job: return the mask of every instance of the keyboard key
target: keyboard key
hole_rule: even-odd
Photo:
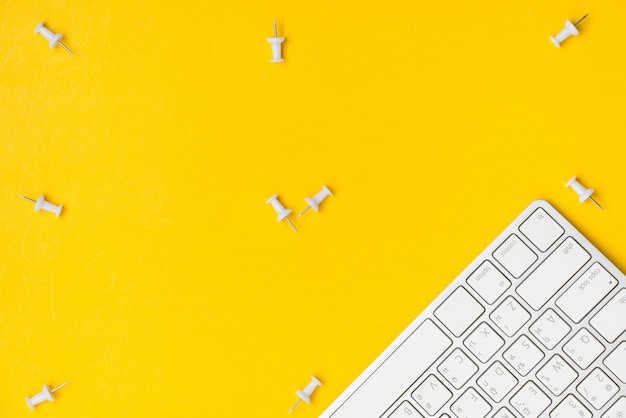
[[[590,320],[590,324],[610,343],[614,342],[626,329],[626,289],[622,289]]]
[[[619,391],[619,387],[600,369],[596,368],[593,372],[582,381],[577,387],[578,392],[596,409],[600,409]]]
[[[604,363],[610,370],[622,383],[626,383],[626,341],[623,341],[604,361]]]
[[[520,375],[525,376],[545,357],[543,353],[527,336],[523,335],[505,351],[503,355],[504,359],[514,368],[515,368]]]
[[[452,396],[452,393],[433,375],[429,375],[426,380],[419,385],[413,393],[412,396],[417,402],[428,414],[432,416],[444,406]]]
[[[504,407],[500,409],[492,418],[517,418],[506,408]]]
[[[491,410],[491,406],[472,388],[470,388],[455,402],[451,405],[451,409],[454,415],[458,418],[484,418]]]
[[[562,244],[539,265],[517,289],[517,293],[535,310],[539,310],[574,274],[582,268],[591,257],[573,238],[568,237]]]
[[[612,406],[607,411],[601,418],[622,418],[626,417],[626,397],[622,397]]]
[[[592,413],[580,402],[573,395],[569,394],[555,409],[550,412],[550,418],[570,418],[574,417],[581,418],[593,418]]]
[[[444,325],[448,329],[457,337],[461,336],[474,322],[484,311],[483,306],[478,302],[463,287],[459,287],[435,310],[434,314]]]
[[[598,263],[594,263],[564,294],[557,299],[556,303],[570,319],[577,323],[581,321],[589,312],[617,286],[617,280],[602,266]]]
[[[514,409],[518,411],[523,416],[526,418],[537,418],[541,413],[547,409],[551,402],[549,397],[544,394],[532,381],[528,381],[511,399],[510,402]]]
[[[561,395],[567,387],[577,379],[578,375],[574,369],[570,366],[557,354],[550,359],[536,374],[537,378],[544,384],[547,389],[557,396]]]
[[[468,336],[464,342],[465,346],[483,363],[485,363],[504,345],[504,341],[488,324],[483,322]]]
[[[493,256],[513,277],[518,278],[538,259],[537,255],[523,242],[514,234],[512,234],[494,251]]]
[[[563,346],[563,351],[582,369],[586,369],[605,349],[603,345],[587,330],[583,328]]]
[[[470,360],[464,352],[457,347],[450,355],[438,368],[438,370],[442,375],[454,388],[459,389],[478,371],[478,366]]]
[[[423,418],[423,416],[417,412],[417,410],[407,401],[403,401],[401,404],[388,418]]]
[[[468,285],[477,292],[488,304],[492,304],[510,287],[511,283],[489,260],[483,262],[475,272],[471,274],[467,280]]]
[[[530,332],[548,349],[552,349],[571,331],[571,327],[557,314],[552,309],[548,309],[541,316],[530,328]]]
[[[507,336],[512,337],[532,316],[521,306],[517,300],[511,296],[508,296],[498,308],[496,308],[490,316],[492,320]]]
[[[426,319],[405,339],[398,344],[393,346],[393,355],[389,354],[378,363],[372,363],[376,367],[366,370],[362,376],[362,381],[359,385],[359,390],[354,392],[342,402],[340,407],[332,414],[332,418],[349,418],[371,416],[381,416],[415,380],[423,373],[451,346],[452,342],[430,319]]]
[[[551,217],[541,208],[537,208],[529,218],[520,225],[519,229],[525,237],[529,239],[540,251],[544,252],[559,238],[564,234],[564,229]]]
[[[477,383],[493,401],[499,402],[517,385],[518,381],[500,362],[496,361],[489,368],[485,373],[478,378]]]

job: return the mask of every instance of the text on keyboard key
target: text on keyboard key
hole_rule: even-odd
[[[579,384],[576,388],[579,393],[596,409],[600,409],[606,405],[611,398],[619,391],[619,388],[601,369],[597,368]]]
[[[517,235],[512,234],[494,251],[493,256],[513,277],[518,278],[537,260],[537,256]]]
[[[499,402],[517,385],[518,381],[498,360],[489,367],[490,368],[478,378],[477,383],[488,396],[496,402]]]
[[[417,412],[417,410],[407,401],[403,401],[400,405],[388,418],[423,418],[423,416]]]
[[[555,251],[546,258],[542,264],[537,267],[517,289],[518,294],[535,310],[539,310],[576,272],[580,270],[591,257],[573,238],[568,237]]]
[[[557,354],[554,356],[537,372],[536,377],[544,384],[547,389],[557,396],[561,395],[566,388],[577,379],[578,375],[574,369],[570,366]]]
[[[622,289],[590,320],[590,324],[610,343],[614,342],[626,329],[626,289]]]
[[[438,378],[433,375],[429,375],[416,389],[412,394],[412,396],[423,409],[431,416],[432,416],[444,406],[452,396],[452,394]]]
[[[541,316],[530,328],[531,333],[548,349],[552,349],[570,332],[571,328],[556,312],[551,309],[547,309]]]
[[[517,300],[511,296],[508,296],[502,303],[502,304],[491,313],[490,318],[507,336],[512,337],[532,316],[521,306]]]
[[[525,376],[544,358],[544,354],[526,335],[522,335],[519,339],[509,347],[503,354],[504,359],[514,368],[517,370],[520,375]]]
[[[613,405],[612,405],[602,417],[603,418],[622,418],[626,417],[626,397],[622,397]]]
[[[489,304],[492,304],[510,287],[511,283],[490,261],[486,260],[479,267],[479,268],[468,277],[467,282],[479,295],[482,298]]]
[[[571,339],[563,346],[563,350],[580,368],[585,369],[606,349],[587,329],[583,328],[577,332],[575,336]]]
[[[472,388],[470,388],[456,401],[452,404],[451,409],[454,415],[458,418],[484,418],[491,410],[491,406]]]
[[[458,337],[464,333],[484,311],[484,307],[473,298],[463,287],[458,287],[433,313],[444,325],[448,329],[456,336]]]
[[[564,234],[564,229],[551,217],[541,208],[537,208],[529,218],[520,225],[519,229],[540,251],[544,252],[559,238]]]
[[[456,389],[460,389],[479,369],[461,349],[457,348],[439,365],[438,370],[445,379]]]
[[[503,339],[486,323],[482,322],[464,341],[464,345],[483,363],[486,363],[505,343]]]
[[[623,341],[604,361],[604,363],[610,370],[622,383],[626,383],[626,341]],[[626,409],[625,413],[624,417],[626,417]]]
[[[573,395],[569,394],[555,409],[550,412],[550,418],[569,418],[573,417],[580,418],[593,418],[593,416],[589,410],[580,402]]]
[[[567,291],[560,296],[556,303],[563,311],[563,312],[575,322],[578,323],[603,299],[617,286],[617,281],[603,266],[598,263],[594,263]]]
[[[544,394],[533,381],[529,381],[511,398],[510,403],[521,415],[527,418],[538,418],[542,412],[547,409],[551,402],[549,397]]]

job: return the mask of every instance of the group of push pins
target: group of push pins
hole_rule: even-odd
[[[46,27],[42,21],[35,27],[35,34],[41,34],[49,43],[50,48],[53,48],[57,45],[59,45],[72,55],[74,55],[72,51],[61,41],[63,35],[59,33],[55,33]],[[550,39],[558,48],[564,40],[573,35],[575,36],[579,34],[577,27],[588,15],[587,14],[574,23],[568,20],[565,23],[565,28],[555,36],[550,36]],[[276,63],[284,62],[282,55],[282,45],[286,38],[277,36],[277,28],[276,19],[274,19],[274,36],[266,39],[271,44],[272,52],[272,58],[269,62]]]
[[[314,209],[315,213],[319,211],[319,206],[324,199],[328,196],[332,196],[331,191],[326,186],[322,186],[322,189],[312,197],[307,197],[304,199],[308,206],[298,214],[296,218],[299,218],[310,209]],[[289,217],[293,210],[284,207],[278,200],[278,195],[272,195],[266,202],[266,204],[271,204],[278,215],[278,222],[285,220],[297,233],[298,230]]]

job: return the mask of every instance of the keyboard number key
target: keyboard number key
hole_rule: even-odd
[[[604,363],[622,383],[626,383],[626,341],[623,341],[604,361]],[[623,416],[626,417],[626,414]]]
[[[458,418],[484,418],[491,411],[491,407],[473,388],[469,388],[456,402],[452,403],[451,409],[454,415]]]
[[[530,328],[530,332],[548,349],[553,349],[571,330],[570,326],[557,314],[552,309],[548,309]]]
[[[491,320],[508,336],[511,337],[532,317],[519,303],[516,299],[509,295],[502,303],[502,304],[495,309],[490,316]]]
[[[503,355],[504,359],[514,368],[515,368],[520,375],[525,376],[545,357],[543,353],[527,336],[523,335],[505,351]]]
[[[600,369],[596,368],[593,372],[582,381],[577,387],[577,391],[596,409],[600,409],[619,391],[619,387]]]
[[[400,405],[392,414],[387,417],[390,418],[423,418],[423,416],[417,412],[417,410],[407,401],[403,401]]]
[[[444,325],[448,329],[457,337],[461,336],[484,311],[483,306],[462,287],[458,287],[433,313]]]
[[[468,356],[463,351],[458,348],[456,348],[450,355],[438,368],[439,373],[456,389],[460,389],[478,370],[478,366],[470,360]]]
[[[452,393],[434,375],[429,375],[416,389],[412,394],[412,396],[417,402],[428,414],[432,416],[443,407],[444,404],[452,397]]]
[[[517,278],[521,277],[524,272],[528,270],[533,263],[538,259],[537,255],[516,235],[512,234],[494,251],[493,256],[513,277]]]
[[[555,409],[550,412],[550,418],[568,418],[572,417],[583,418],[593,418],[592,413],[580,402],[572,395],[570,393]]]
[[[529,218],[521,224],[519,228],[520,232],[530,240],[540,251],[544,252],[559,238],[565,233],[564,229],[551,217],[541,208],[537,208]]]
[[[614,405],[613,404],[601,418],[622,418],[626,417],[626,397],[622,396]]]
[[[578,375],[574,369],[570,366],[557,354],[550,359],[536,374],[537,378],[545,385],[547,389],[557,396],[561,395],[569,385],[575,381]]]
[[[485,373],[478,378],[477,383],[493,401],[499,402],[517,385],[518,381],[500,362],[496,361],[489,368]]]
[[[605,350],[604,346],[587,330],[583,328],[563,346],[563,350],[580,368],[585,369]]]
[[[468,278],[467,281],[468,285],[478,293],[480,297],[484,299],[488,304],[492,304],[511,286],[511,282],[488,260],[482,263]]]
[[[524,418],[536,418],[540,416],[542,412],[546,410],[551,403],[550,398],[543,393],[532,381],[528,381],[511,399],[510,402],[514,409],[518,411]]]
[[[504,344],[504,340],[486,323],[482,322],[464,341],[465,346],[483,363],[486,363]]]

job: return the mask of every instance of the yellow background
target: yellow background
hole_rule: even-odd
[[[316,417],[467,264],[534,198],[547,198],[623,270],[626,258],[621,246],[626,233],[624,184],[626,72],[626,4],[622,1],[390,1],[371,3],[360,1],[65,1],[5,0],[1,2],[0,88],[0,193],[0,415],[14,418],[31,416],[23,398],[68,380],[55,402],[38,406],[37,417],[283,417],[313,373],[324,382],[309,405],[301,403],[292,416]],[[264,202],[272,193],[297,214],[324,183],[334,192],[317,213],[310,211],[296,222],[298,235]],[[589,202],[581,205],[564,183],[574,174],[595,192],[604,212]],[[556,49],[547,37],[587,13],[579,34]],[[33,29],[41,21],[60,34],[75,56],[58,47],[52,50]],[[18,197],[18,193],[35,198],[41,194],[65,208],[59,220]],[[284,64],[270,64],[274,16],[283,37]]]

